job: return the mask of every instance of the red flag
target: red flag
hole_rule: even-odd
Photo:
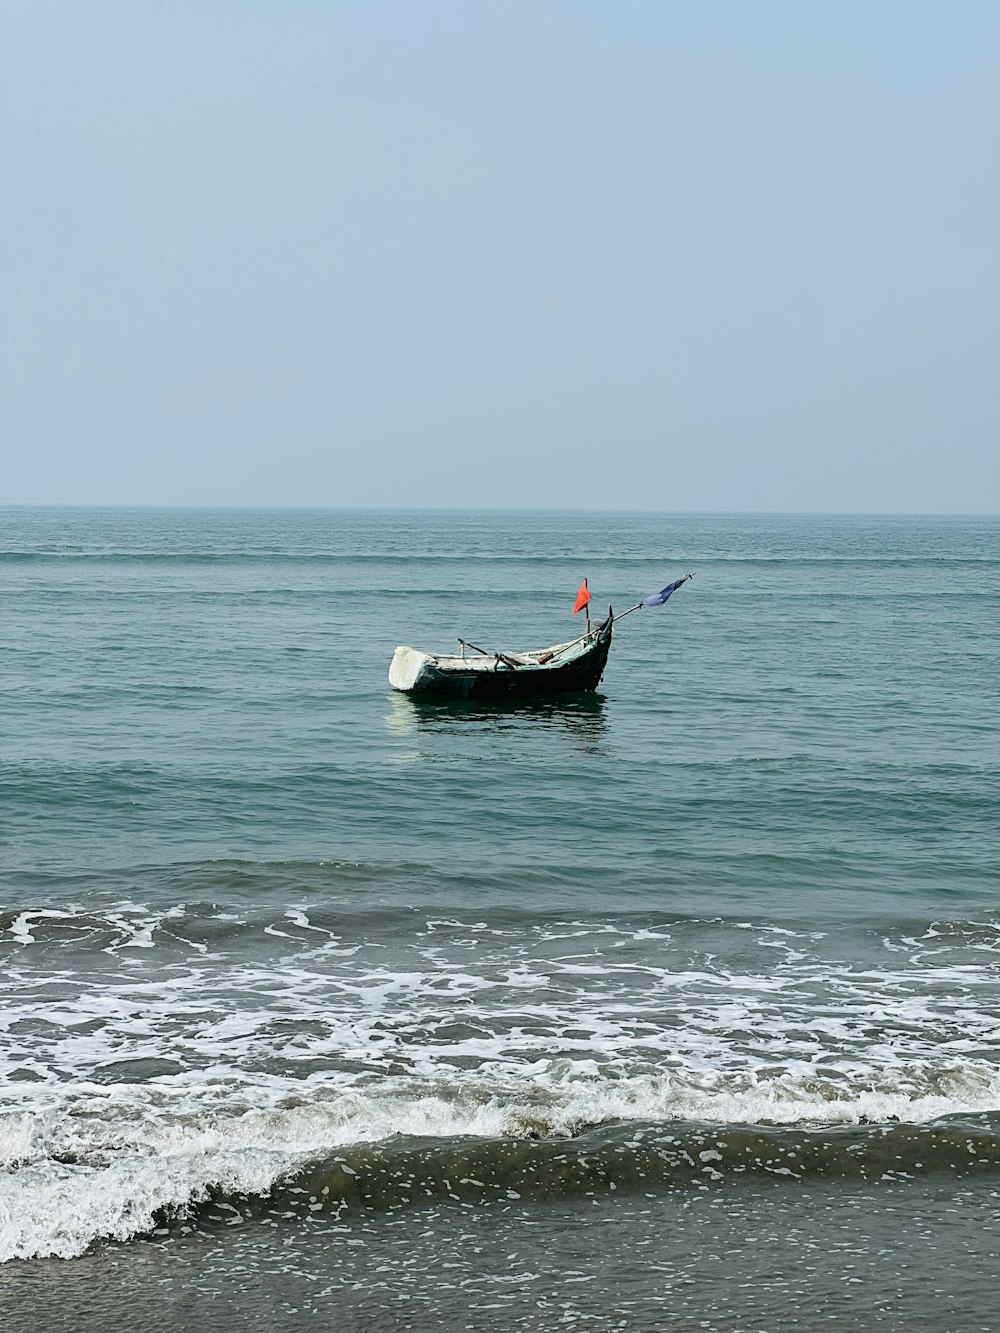
[[[586,578],[585,578],[578,593],[573,614],[575,615],[589,604],[591,597]]]

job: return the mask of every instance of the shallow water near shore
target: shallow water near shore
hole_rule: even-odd
[[[994,1328],[996,1215],[1000,1194],[990,1186],[913,1182],[903,1186],[824,1186],[805,1193],[774,1185],[727,1196],[710,1192],[631,1196],[608,1193],[582,1201],[529,1205],[509,1201],[490,1208],[429,1206],[411,1214],[282,1222],[218,1220],[216,1229],[134,1243],[128,1251],[100,1247],[69,1266],[50,1261],[0,1270],[0,1296],[14,1313],[13,1333],[37,1328],[126,1327],[142,1332],[207,1322],[226,1333],[248,1327],[360,1329],[602,1329],[746,1331],[808,1329],[958,1329],[988,1333]]]
[[[149,1327],[212,1319],[216,1327],[459,1328],[990,1328],[1000,1179],[998,732],[1000,522],[983,518],[2,509],[0,571],[8,622],[0,662],[7,726],[0,767],[0,1295],[11,1329]],[[690,569],[697,577],[666,604],[621,622],[599,694],[513,708],[422,704],[389,691],[385,671],[396,643],[447,651],[460,636],[504,650],[568,639],[580,580],[618,611]]]

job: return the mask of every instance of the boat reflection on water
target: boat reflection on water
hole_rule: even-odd
[[[442,735],[464,728],[480,728],[494,733],[539,730],[558,731],[588,747],[598,745],[608,730],[607,702],[604,696],[593,692],[526,699],[516,702],[488,702],[455,699],[429,700],[395,692],[389,696],[390,711],[386,716],[387,729],[394,735],[412,740],[419,735]]]

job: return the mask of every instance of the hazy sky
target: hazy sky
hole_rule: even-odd
[[[0,0],[0,501],[119,503],[540,506],[729,509],[1000,511],[1000,7],[996,0],[564,0]]]

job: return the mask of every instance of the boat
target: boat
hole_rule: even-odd
[[[396,647],[389,671],[389,684],[402,693],[431,697],[506,701],[540,696],[595,691],[601,680],[608,660],[615,623],[644,607],[661,606],[694,575],[687,574],[617,616],[609,605],[607,618],[592,628],[588,609],[591,597],[586,578],[578,594],[574,614],[587,610],[586,632],[573,640],[546,648],[521,652],[490,652],[459,638],[460,655],[431,654],[406,646]]]
[[[520,652],[488,652],[460,639],[461,652],[457,655],[429,654],[404,645],[396,648],[389,670],[389,683],[396,690],[410,694],[480,700],[505,700],[542,695],[596,690],[603,675],[611,646],[615,617],[610,606],[608,618],[575,640],[545,648]]]

